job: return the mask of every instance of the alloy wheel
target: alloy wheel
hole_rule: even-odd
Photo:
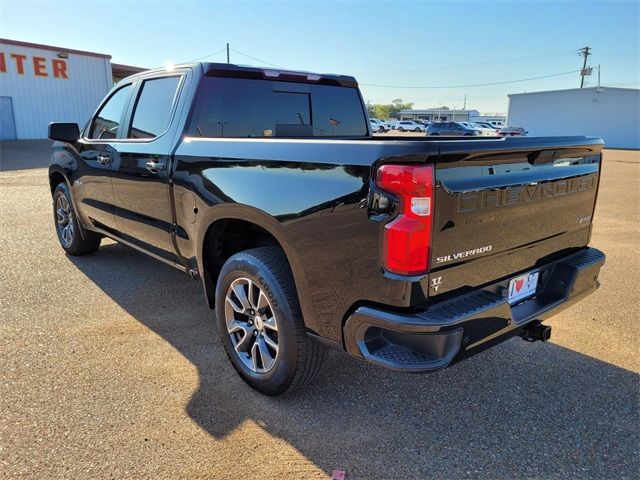
[[[59,236],[63,244],[66,248],[70,247],[73,241],[74,237],[73,214],[70,203],[65,195],[59,195],[56,201],[56,212],[57,228]]]
[[[269,372],[275,365],[279,350],[278,339],[278,325],[276,317],[268,297],[257,283],[247,278],[242,277],[233,281],[229,287],[225,299],[225,316],[227,331],[236,354],[245,366],[253,372],[263,374]]]

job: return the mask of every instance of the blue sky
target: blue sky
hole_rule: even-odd
[[[232,45],[231,62],[258,65],[273,64],[284,68],[351,74],[359,80],[365,99],[380,103],[401,98],[423,108],[444,105],[461,108],[467,94],[467,106],[484,112],[507,111],[507,93],[578,87],[579,73],[503,85],[477,86],[472,85],[525,79],[574,71],[582,66],[576,50],[588,45],[594,50],[588,62],[594,66],[601,64],[602,84],[640,88],[640,1],[591,1],[432,1],[258,2],[103,2],[61,3],[0,0],[0,33],[1,37],[110,54],[113,62],[149,67],[192,60],[224,49],[227,41]],[[226,61],[222,52],[206,58],[211,61]],[[596,85],[595,72],[588,85]],[[396,88],[401,86],[430,88]]]

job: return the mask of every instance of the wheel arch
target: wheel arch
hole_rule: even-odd
[[[48,178],[49,176],[49,181],[50,191],[52,195],[57,186],[61,183],[65,183],[69,184],[67,176],[63,172],[65,171],[61,168],[55,168],[51,167],[49,171]]]
[[[48,175],[50,190],[52,196],[57,186],[61,183],[66,183],[70,195],[73,208],[77,215],[77,219],[82,227],[80,230],[80,234],[83,238],[85,237],[84,230],[91,230],[87,225],[78,204],[75,193],[73,188],[69,170],[64,166],[58,163],[52,163],[49,168]],[[54,155],[54,162],[56,157]]]
[[[280,222],[265,212],[250,206],[234,204],[215,206],[202,218],[197,241],[197,262],[204,291],[209,307],[213,309],[215,305],[215,291],[218,275],[223,264],[229,256],[240,251],[258,246],[271,245],[277,246],[282,249],[289,264],[293,277],[300,304],[304,311],[304,302],[301,289],[304,276],[295,248],[288,242],[285,230]],[[239,226],[244,226],[261,235],[258,244],[248,244],[245,249],[240,247],[237,251],[226,252],[220,257],[211,248],[216,249],[215,243],[216,237],[230,225],[236,230]]]

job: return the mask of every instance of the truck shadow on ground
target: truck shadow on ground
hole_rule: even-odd
[[[632,477],[638,472],[638,374],[550,343],[527,344],[517,338],[441,372],[428,375],[398,374],[362,363],[337,352],[331,354],[317,382],[302,391],[283,398],[267,398],[251,390],[234,373],[219,341],[212,311],[206,307],[199,282],[193,282],[184,275],[123,246],[111,243],[92,256],[69,259],[90,279],[137,320],[161,336],[198,369],[200,384],[185,408],[194,421],[215,438],[223,438],[246,420],[253,420],[272,435],[284,439],[325,472],[342,466],[351,478],[484,477]]]

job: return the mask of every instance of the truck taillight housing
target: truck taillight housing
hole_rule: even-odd
[[[383,263],[386,270],[393,273],[403,275],[420,275],[428,272],[431,249],[431,239],[434,202],[434,165],[400,165],[390,164],[379,167],[376,177],[376,185],[381,189],[397,197],[399,204],[398,216],[384,227],[383,252]]]

